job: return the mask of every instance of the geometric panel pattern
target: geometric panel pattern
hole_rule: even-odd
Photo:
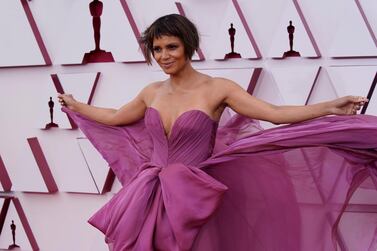
[[[91,104],[100,76],[100,72],[95,73],[90,73],[68,74],[52,74],[51,77],[55,86],[57,92],[62,94],[67,93],[73,94],[76,99],[84,102],[88,104]],[[67,117],[67,116],[62,113],[56,113],[57,121],[64,121],[63,117]],[[70,124],[70,128],[74,129],[78,128],[77,127],[72,120],[68,117]],[[60,125],[61,128],[67,128],[63,125]]]
[[[304,67],[296,67],[294,70],[296,74],[292,74],[284,67],[278,68],[272,67],[271,71],[277,87],[277,92],[281,95],[282,99],[282,104],[301,105],[305,105],[312,89],[315,83],[316,77],[320,69],[316,66],[306,66]]]
[[[355,0],[355,2],[365,23],[372,38],[377,48],[377,18],[375,14],[376,12],[377,14],[377,2],[372,0]],[[367,8],[363,8],[364,5]]]
[[[375,79],[377,72],[377,66],[348,66],[346,67],[330,67],[327,69],[330,77],[330,79],[336,94],[338,98],[339,97],[347,95],[354,95],[367,97],[368,93],[370,96],[370,100],[372,105],[368,105],[368,109],[364,113],[369,114],[377,115],[377,107],[374,107],[374,101],[377,96],[373,96],[373,93],[369,93],[370,91]],[[360,110],[360,112],[364,110]]]
[[[110,170],[106,162],[92,145],[87,138],[81,138],[81,137],[77,139],[81,151],[86,163],[91,176],[96,187],[98,194],[102,194],[111,190],[115,177],[114,173]]]
[[[193,60],[199,59],[200,60],[205,60],[204,54],[203,53],[200,47],[199,47],[193,56]],[[187,17],[186,16],[186,15],[181,3],[179,2],[177,2],[175,3],[180,15]]]
[[[298,51],[302,57],[307,57],[311,58],[320,57],[320,53],[311,31],[308,25],[297,1],[293,0],[294,1],[287,1],[286,5],[280,19],[279,24],[287,24],[285,25],[279,25],[275,34],[269,53],[269,57],[278,58],[282,58],[284,51],[289,51],[290,47],[287,29],[290,21],[292,21],[292,25],[295,27],[293,39],[293,50]]]
[[[358,113],[377,115],[377,106],[376,95],[374,90],[377,81],[376,77],[377,73],[377,66],[335,66],[333,67],[323,68],[314,87],[309,99],[309,104],[315,103],[328,100],[347,95],[354,95],[368,97],[369,101]]]
[[[12,183],[10,179],[9,175],[7,171],[4,163],[0,155],[0,186],[1,184],[2,191],[6,192],[10,191],[11,187],[12,187]]]
[[[291,66],[289,72],[286,67],[270,67],[269,71],[263,71],[259,81],[253,93],[256,97],[276,105],[303,105],[307,104],[310,95],[314,86],[315,86],[320,69],[318,66],[301,66],[293,68]],[[261,121],[261,125],[265,128],[269,128],[278,126],[267,122]],[[291,74],[293,70],[295,74]]]
[[[354,57],[377,57],[377,45],[373,39],[364,18],[365,18],[360,11],[357,4],[356,4],[355,0],[346,0],[341,2],[338,6],[338,11],[334,14],[338,15],[340,21],[335,31],[334,39],[330,51],[330,55],[335,58]]]
[[[255,52],[255,58],[261,59],[260,58],[262,57],[260,51],[249,26],[241,8],[237,0],[232,0],[234,6],[240,18],[246,33],[247,34]]]
[[[166,0],[168,1],[159,1],[137,0],[121,0],[126,2],[129,9],[132,14],[139,31],[143,31],[155,20],[159,17],[163,15],[175,13],[176,14],[180,14],[174,1]],[[146,6],[150,9],[154,10],[153,12],[148,14],[149,15],[144,15]]]
[[[71,93],[80,101],[102,107],[119,107],[133,98],[148,83],[168,77],[155,65],[146,66],[137,41],[141,31],[159,16],[172,13],[185,13],[198,27],[202,42],[202,52],[194,55],[193,66],[203,73],[231,79],[257,97],[275,104],[311,104],[345,95],[367,95],[370,101],[361,112],[377,115],[377,95],[375,89],[377,82],[376,44],[377,24],[377,2],[373,0],[276,0],[272,1],[256,0],[230,0],[210,1],[182,0],[178,3],[171,0],[162,1],[134,0],[101,0],[104,4],[101,31],[101,47],[113,54],[116,63],[81,64],[84,54],[94,48],[92,21],[88,6],[90,0],[43,0],[27,1],[2,0],[0,11],[0,76],[0,202],[5,205],[0,216],[0,223],[3,227],[0,239],[0,249],[8,247],[11,239],[10,223],[13,218],[17,226],[17,241],[23,248],[37,250],[36,238],[42,251],[63,251],[68,250],[101,251],[106,249],[102,234],[89,226],[85,221],[122,187],[109,170],[107,165],[79,130],[69,130],[74,128],[60,111],[56,101],[54,108],[54,122],[59,123],[59,128],[41,130],[50,120],[47,103],[50,96],[56,100],[56,91]],[[377,195],[362,188],[355,191],[340,227],[351,227],[355,220],[364,221],[360,212],[377,213]],[[302,58],[278,60],[289,47],[287,28],[290,19],[295,26],[294,49],[301,53]],[[241,53],[244,59],[220,61],[230,49],[228,29],[232,21],[237,31],[235,38],[235,51]],[[352,236],[342,236],[341,248],[353,250],[347,241],[356,238],[362,241],[371,237],[363,235],[363,231],[372,231],[376,226],[371,222],[367,229],[356,229],[361,232]],[[324,202],[337,191],[336,181],[332,190],[323,191],[318,187],[318,193],[311,198],[298,198],[304,202]],[[27,222],[20,210],[20,200],[28,218]],[[316,169],[308,181],[315,185]],[[328,221],[332,216],[328,215],[323,219],[315,219]],[[377,250],[377,239],[374,245],[373,250]],[[29,225],[33,227],[33,239]],[[265,123],[266,128],[273,126]]]
[[[72,1],[71,6],[67,11],[62,20],[61,32],[59,35],[59,46],[60,50],[56,52],[55,59],[56,63],[63,64],[81,64],[84,54],[94,49],[95,46],[92,23],[92,18],[88,6],[89,2],[85,0]],[[100,48],[109,52],[111,52],[116,62],[136,62],[145,60],[139,49],[139,45],[134,35],[131,27],[119,1],[106,1],[104,5],[101,17],[100,34]]]
[[[40,130],[40,134],[38,138],[45,157],[48,163],[60,192],[80,193],[87,194],[97,194],[98,191],[86,163],[85,159],[82,154],[76,138],[81,136],[81,133],[77,130],[58,129],[48,130]]]
[[[228,1],[221,1],[223,5],[222,9],[217,9],[223,13],[221,20],[217,20],[216,27],[211,35],[211,39],[210,44],[212,45],[208,50],[209,58],[214,59],[223,59],[225,55],[231,51],[231,46],[228,30],[233,23],[233,26],[236,30],[234,44],[234,51],[240,54],[244,58],[254,58],[252,59],[260,58],[260,53],[258,48],[253,48],[257,45],[252,43],[253,38],[249,29],[246,23],[240,18],[243,17],[241,10],[238,5],[237,1],[230,2]],[[241,14],[242,16],[238,15]]]
[[[310,94],[307,104],[312,104],[327,101],[338,97],[331,80],[328,72],[326,68],[322,67],[321,68],[317,77],[317,80]]]
[[[237,1],[231,1],[225,0],[217,1],[216,5],[210,2],[202,1],[201,3],[188,0],[179,1],[185,10],[187,17],[191,19],[196,24],[200,34],[201,34],[201,46],[206,57],[210,59],[224,59],[224,56],[231,51],[231,47],[230,38],[228,32],[231,22],[236,30],[234,44],[234,51],[241,54],[242,58],[251,58],[256,59],[261,57],[259,49],[241,9]],[[209,12],[224,13],[220,16],[215,15],[208,20],[207,16]]]
[[[24,211],[18,198],[13,196],[3,195],[0,194],[0,200],[2,203],[2,207],[0,215],[0,247],[6,247],[13,243],[12,240],[12,236],[7,228],[4,229],[4,225],[6,227],[10,226],[13,220],[16,227],[16,243],[24,250],[29,250],[30,247],[34,251],[38,251],[39,249],[38,245]]]
[[[364,58],[375,57],[376,53],[376,45],[368,29],[367,23],[371,24],[372,28],[375,23],[375,18],[372,13],[376,9],[374,1],[367,0],[363,1],[351,0],[335,0],[331,1],[321,0],[314,1],[306,0],[300,0],[300,5],[321,51],[321,53],[334,58]]]
[[[38,28],[35,20],[32,13],[28,3],[26,0],[20,0],[24,9],[25,13],[27,17],[31,27],[36,40],[38,44],[40,50],[43,56],[46,65],[51,65],[52,63],[49,55],[41,35]]]
[[[54,193],[58,191],[58,188],[56,183],[54,179],[49,166],[43,152],[38,140],[39,139],[35,137],[33,138],[29,138],[27,139],[32,152],[34,156],[36,162],[39,168],[44,181],[49,192],[50,193]]]
[[[1,33],[0,46],[0,67],[39,65],[51,64],[46,51],[38,47],[44,44],[39,36],[37,41],[35,35],[39,35],[39,32],[33,21],[31,14],[26,1],[12,0],[1,0],[0,17],[0,29]]]

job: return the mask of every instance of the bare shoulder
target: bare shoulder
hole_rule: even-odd
[[[233,81],[229,79],[220,77],[212,77],[212,81],[211,82],[214,88],[221,90],[223,92],[229,92],[229,91],[241,88],[240,85]]]
[[[238,85],[238,84],[231,80],[226,78],[218,77],[212,77],[212,82],[217,85],[221,85],[223,87],[227,87],[231,86]]]
[[[149,93],[157,91],[159,89],[163,86],[164,81],[156,81],[158,82],[153,82],[149,84],[142,89],[141,93]]]
[[[149,84],[142,89],[140,93],[141,96],[147,96],[152,95],[162,87],[164,81],[158,81]]]
[[[142,100],[147,105],[149,105],[154,98],[159,89],[163,86],[163,82],[165,81],[158,81],[149,84],[142,89],[138,96],[138,98]]]

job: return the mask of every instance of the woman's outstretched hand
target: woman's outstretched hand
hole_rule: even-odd
[[[338,115],[352,115],[357,113],[365,103],[369,101],[367,98],[359,96],[346,96],[330,101],[330,110],[331,114]]]
[[[74,110],[74,107],[77,102],[73,97],[71,94],[60,94],[59,92],[58,96],[59,104],[60,102],[61,106],[64,106],[71,110]]]

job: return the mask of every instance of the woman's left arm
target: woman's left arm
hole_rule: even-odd
[[[256,119],[268,121],[276,124],[295,123],[327,115],[349,115],[354,114],[369,100],[363,97],[353,96],[346,96],[330,101],[315,104],[299,106],[293,106],[287,105],[281,106],[277,106],[261,100],[251,95],[237,84],[227,79],[219,79],[219,82],[222,87],[224,99],[224,103],[238,113],[245,116]]]

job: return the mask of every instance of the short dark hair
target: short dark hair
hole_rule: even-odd
[[[176,36],[183,42],[185,53],[187,59],[191,59],[194,53],[199,47],[199,37],[197,29],[195,25],[187,18],[178,14],[170,14],[161,17],[154,21],[142,34],[139,41],[143,45],[142,50],[148,64],[151,64],[151,55],[153,55],[153,40],[162,36]]]

